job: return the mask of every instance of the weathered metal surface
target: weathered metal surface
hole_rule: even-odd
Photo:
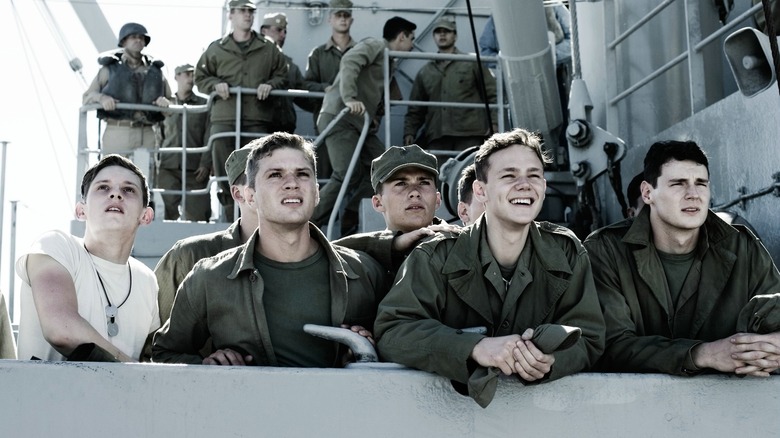
[[[549,383],[526,387],[513,378],[500,381],[496,398],[487,409],[454,392],[448,380],[423,372],[399,369],[301,369],[125,364],[49,363],[0,361],[0,406],[0,421],[4,436],[122,436],[207,437],[227,436],[342,437],[382,437],[411,436],[444,437],[495,436],[592,436],[605,437],[775,436],[780,427],[780,378],[741,378],[722,376],[680,378],[661,375],[611,374],[580,374]]]

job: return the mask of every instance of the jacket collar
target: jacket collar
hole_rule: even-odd
[[[442,273],[446,275],[462,270],[471,269],[476,263],[480,263],[480,247],[484,247],[484,251],[489,251],[486,234],[486,218],[483,214],[479,221],[472,226],[466,228],[457,240],[444,265]],[[535,251],[538,255],[538,259],[546,271],[553,271],[568,274],[572,273],[567,260],[562,251],[546,242],[547,237],[543,236],[540,230],[540,224],[535,221],[529,225],[529,237]],[[484,266],[489,263],[489,260],[481,260],[480,266]]]
[[[710,315],[719,295],[723,293],[737,259],[737,255],[720,244],[739,231],[727,224],[711,211],[708,211],[707,218],[701,228],[695,252],[695,261],[690,274],[698,276],[698,284],[694,287],[686,287],[676,304],[670,302],[670,296],[663,274],[664,270],[652,240],[652,229],[649,217],[649,208],[645,207],[633,221],[622,223],[622,227],[630,223],[630,228],[621,240],[631,249],[639,275],[661,307],[666,310],[668,321],[675,313],[675,308],[680,308],[692,299],[696,299],[697,317],[691,324],[689,331],[694,336]]]
[[[352,267],[338,254],[322,232],[313,223],[309,222],[309,230],[310,234],[324,250],[328,258],[329,263],[331,267],[330,271],[346,276],[349,279],[357,279],[358,275]],[[259,230],[255,230],[251,237],[241,246],[233,269],[228,276],[229,279],[234,279],[243,271],[249,270],[253,272],[255,270],[254,257],[254,253],[257,240],[261,238]],[[235,225],[238,230],[238,222],[235,222],[231,227]]]
[[[716,244],[739,232],[734,228],[718,217],[712,210],[708,210],[707,217],[701,228],[697,250],[702,244],[706,245],[705,251],[710,244]],[[652,229],[650,221],[650,207],[645,207],[640,212],[638,216],[631,222],[624,222],[631,226],[622,239],[623,243],[645,246],[650,246],[652,242]]]
[[[331,36],[325,44],[325,50],[330,50],[331,48],[335,48],[338,50],[337,46],[332,36]],[[345,52],[356,45],[356,41],[350,37],[350,39],[343,53]]]
[[[484,214],[478,222],[464,230],[458,237],[453,247],[449,252],[442,269],[442,274],[448,276],[450,285],[463,300],[487,321],[493,320],[489,303],[485,298],[484,282],[491,279],[474,280],[475,275],[482,277],[486,267],[494,261],[488,246],[486,234],[486,219]],[[552,289],[547,298],[554,301],[568,286],[568,278],[572,272],[565,255],[558,245],[551,242],[549,236],[541,233],[541,228],[548,229],[543,223],[531,222],[529,236],[533,252],[531,256],[534,263],[539,263],[543,272],[536,271],[537,274],[544,275],[536,280],[544,282]],[[525,285],[518,285],[513,296],[507,296],[505,303],[510,304],[517,300],[524,289],[533,280],[532,275],[527,275]],[[525,270],[527,267],[518,265],[517,270]],[[554,228],[547,231],[554,233]]]

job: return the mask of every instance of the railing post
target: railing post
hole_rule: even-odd
[[[2,161],[0,164],[2,167],[2,181],[0,181],[0,262],[2,258],[2,247],[4,224],[4,200],[5,196],[6,176],[6,167],[7,149],[8,141],[0,141],[0,145],[2,145]],[[13,277],[13,271],[9,272],[9,276]]]
[[[617,94],[622,84],[618,84],[618,76],[617,72],[619,68],[617,52],[618,47],[605,47],[605,66],[607,102],[611,101]],[[607,42],[615,40],[617,33],[617,18],[615,8],[615,0],[605,0],[603,5],[604,23],[604,38]],[[620,111],[618,111],[618,104],[606,106],[606,129],[611,132],[621,133],[621,128]]]
[[[389,49],[385,47],[384,54],[383,74],[384,76],[384,97],[385,119],[385,148],[389,147],[391,144],[391,123],[390,119],[391,115],[390,113],[391,109],[390,100],[390,82],[392,78],[390,76],[390,64]]]
[[[690,95],[691,116],[706,107],[706,89],[704,57],[703,52],[695,50],[696,47],[702,39],[701,20],[699,5],[699,0],[686,0],[685,5],[688,58],[688,68]]]
[[[14,271],[16,247],[16,229],[17,207],[18,201],[10,201],[11,205],[11,234],[9,257],[9,302],[8,300],[9,308],[9,317],[11,323],[13,326],[15,309],[15,276]]]

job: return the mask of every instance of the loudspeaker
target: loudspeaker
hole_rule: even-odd
[[[743,28],[728,36],[724,42],[724,52],[740,91],[747,97],[751,97],[769,88],[776,79],[776,73],[773,65],[769,38],[764,34],[753,28]]]

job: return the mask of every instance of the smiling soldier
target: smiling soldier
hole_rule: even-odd
[[[393,287],[381,304],[375,325],[380,355],[387,360],[439,374],[452,379],[456,389],[471,396],[484,408],[493,398],[499,374],[516,375],[526,382],[539,382],[556,379],[587,368],[593,364],[603,350],[604,325],[594,286],[587,254],[577,238],[567,229],[548,223],[534,221],[542,207],[546,188],[543,167],[549,160],[542,148],[538,137],[521,128],[510,132],[493,135],[478,150],[475,160],[477,179],[473,184],[474,194],[487,209],[478,222],[458,235],[440,234],[418,245],[403,264]],[[543,353],[534,336],[539,324],[560,324],[581,328],[581,336],[566,350]],[[488,334],[473,333],[462,329],[485,326]]]

